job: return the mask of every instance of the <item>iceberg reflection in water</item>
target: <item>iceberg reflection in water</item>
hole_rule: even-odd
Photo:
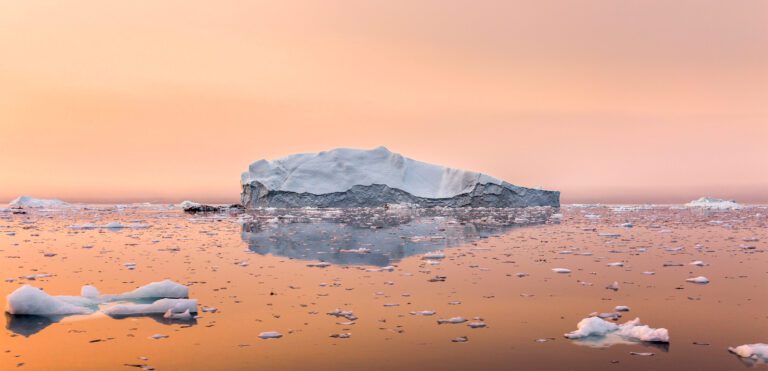
[[[461,245],[492,236],[506,233],[512,228],[558,221],[556,213],[558,209],[548,207],[492,209],[488,208],[397,208],[309,209],[265,209],[252,211],[248,214],[251,219],[242,224],[242,239],[254,253],[269,254],[296,259],[328,262],[333,264],[386,266],[409,256]]]

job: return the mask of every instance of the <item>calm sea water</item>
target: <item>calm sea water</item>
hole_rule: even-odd
[[[168,279],[190,286],[190,296],[216,312],[200,312],[194,321],[168,321],[158,317],[111,318],[101,313],[60,318],[5,316],[0,343],[0,369],[67,370],[145,369],[232,370],[257,369],[326,370],[512,369],[523,370],[735,370],[766,365],[741,359],[727,351],[727,347],[768,341],[768,207],[755,206],[729,211],[711,211],[665,206],[566,206],[561,209],[495,210],[266,210],[247,215],[227,214],[190,215],[162,206],[97,206],[62,210],[31,210],[26,214],[0,213],[0,305],[6,307],[6,296],[26,283],[54,295],[78,295],[82,285],[93,284],[103,293],[125,292],[153,281]],[[631,307],[617,323],[639,317],[645,325],[669,329],[669,345],[629,341],[612,345],[594,341],[572,341],[562,337],[592,312],[612,312],[617,304]],[[326,314],[336,309],[352,311],[356,320]],[[461,316],[469,321],[461,324],[438,324],[438,320]],[[257,336],[264,331],[279,331],[283,338],[264,340]],[[704,275],[712,282],[702,286],[685,280]],[[115,221],[130,228],[100,228]],[[468,322],[485,322],[485,328],[469,328]],[[429,317],[410,313],[424,310],[436,312]],[[570,268],[570,274],[554,273],[552,268]],[[617,292],[605,287],[617,281]],[[348,339],[330,336],[350,333]],[[640,357],[630,352],[654,353]],[[699,259],[704,266],[689,265]],[[464,336],[467,342],[451,341]]]

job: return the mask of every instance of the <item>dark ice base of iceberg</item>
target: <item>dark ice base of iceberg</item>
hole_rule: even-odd
[[[293,208],[306,207],[329,208],[379,207],[389,204],[412,204],[422,207],[482,207],[511,208],[537,206],[545,206],[560,207],[559,192],[520,187],[507,183],[499,184],[479,184],[470,192],[449,198],[425,198],[415,196],[407,192],[384,185],[376,184],[367,186],[357,185],[347,191],[317,195],[310,193],[300,193],[269,190],[258,181],[243,185],[241,196],[241,203],[247,209],[263,207]]]

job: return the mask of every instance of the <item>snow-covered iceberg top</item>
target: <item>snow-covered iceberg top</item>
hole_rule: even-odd
[[[733,200],[725,200],[716,198],[708,197],[702,197],[698,199],[685,204],[686,207],[702,208],[711,209],[719,209],[723,210],[736,209],[742,208],[742,206]]]
[[[370,150],[341,148],[315,153],[296,154],[274,160],[262,160],[252,163],[247,171],[241,175],[241,184],[246,185],[255,181],[260,183],[270,190],[312,194],[319,195],[346,191],[357,185],[384,185],[407,192],[417,197],[430,198],[449,198],[472,191],[479,184],[503,184],[501,180],[481,173],[439,166],[411,159],[390,151],[385,146]]]
[[[20,196],[10,202],[9,205],[13,207],[45,208],[62,207],[70,205],[63,201],[56,199],[39,199],[28,196]]]

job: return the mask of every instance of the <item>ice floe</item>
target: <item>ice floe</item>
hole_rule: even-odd
[[[728,350],[733,353],[743,358],[748,358],[765,362],[768,362],[768,344],[760,343],[756,343],[754,344],[748,344],[742,345],[735,347],[729,347]]]
[[[16,290],[7,297],[7,305],[6,312],[10,314],[22,315],[54,316],[80,314],[87,314],[93,312],[93,309],[72,303],[72,297],[60,297],[52,296],[37,288],[28,285],[24,285]]]
[[[617,336],[622,340],[669,343],[669,334],[667,329],[663,328],[652,328],[646,325],[641,325],[639,317],[620,325],[610,322],[598,317],[588,317],[580,321],[577,325],[577,330],[563,335],[567,338],[572,339],[583,339],[592,338],[593,342],[596,346],[600,346],[611,345],[613,340],[618,339],[600,339],[609,336]]]

